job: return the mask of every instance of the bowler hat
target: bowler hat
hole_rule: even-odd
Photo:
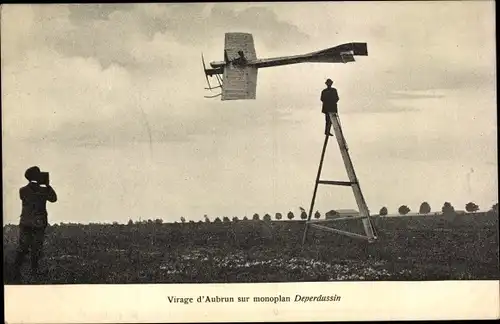
[[[35,181],[40,173],[40,170],[38,166],[32,166],[25,171],[25,178],[29,181]]]

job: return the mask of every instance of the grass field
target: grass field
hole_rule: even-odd
[[[477,213],[457,216],[374,217],[374,221],[380,240],[371,244],[311,228],[305,248],[301,250],[301,241],[305,221],[242,221],[226,223],[181,223],[124,225],[68,225],[50,226],[47,230],[47,236],[42,263],[43,275],[37,279],[30,278],[29,271],[24,271],[24,283],[83,284],[165,283],[266,282],[291,281],[295,282],[341,280],[361,281],[372,280],[472,280],[499,279],[499,255],[498,214]],[[4,226],[4,283],[10,284],[11,271],[17,240],[17,228],[7,230]],[[350,220],[336,227],[362,232],[361,222]]]

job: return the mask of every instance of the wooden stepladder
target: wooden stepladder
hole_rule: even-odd
[[[371,220],[368,208],[362,193],[359,182],[356,176],[352,162],[348,152],[348,148],[341,127],[338,115],[330,112],[329,115],[341,153],[346,170],[348,175],[349,181],[333,181],[320,179],[323,163],[328,142],[330,136],[326,134],[322,151],[311,203],[307,220],[303,236],[302,245],[306,244],[305,243],[309,226],[319,229],[333,232],[355,238],[366,240],[371,243],[377,239],[376,232]],[[332,219],[334,221],[357,218],[362,220],[365,233],[365,235],[354,233],[333,228],[318,224],[325,220],[311,220],[313,210],[317,191],[319,184],[335,185],[342,186],[351,186],[359,211],[359,217],[351,217]]]

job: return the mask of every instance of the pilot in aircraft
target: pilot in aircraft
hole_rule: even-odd
[[[322,111],[325,115],[325,135],[333,136],[330,131],[331,127],[331,121],[327,113],[332,113],[337,114],[337,102],[339,101],[339,97],[336,89],[332,87],[333,82],[331,79],[327,79],[325,83],[328,86],[322,91],[321,95],[322,107]]]

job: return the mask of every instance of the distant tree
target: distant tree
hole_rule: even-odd
[[[290,221],[291,220],[295,217],[294,216],[293,212],[289,211],[287,215],[287,217]]]
[[[470,213],[473,213],[478,211],[479,210],[479,206],[473,202],[470,202],[465,205],[465,207],[466,211]]]
[[[221,219],[218,217],[216,217],[214,221],[214,223],[222,223]]]
[[[204,218],[205,223],[210,223],[210,220],[206,214],[205,213]]]
[[[264,221],[269,222],[271,221],[271,217],[270,215],[266,213],[263,218]]]
[[[420,204],[419,213],[422,214],[429,214],[431,212],[431,208],[428,202],[422,202],[421,206]]]
[[[314,218],[319,219],[321,216],[320,212],[318,211],[316,211],[314,215]]]
[[[496,214],[498,217],[498,203],[494,203],[496,204],[492,205],[491,209],[487,211],[487,214],[491,216],[495,216]]]
[[[453,213],[455,212],[454,208],[451,204],[450,202],[445,202],[442,208],[443,215],[444,214],[448,214]]]
[[[149,219],[148,218],[147,223],[148,225],[152,225],[153,224],[153,220]]]
[[[113,221],[112,224],[113,226],[117,226],[120,224],[116,221]]]
[[[232,218],[233,223],[234,222],[238,222],[239,221],[238,216],[237,218],[236,216]]]
[[[334,210],[331,210],[329,211],[324,215],[328,218],[330,218],[338,216],[338,212]]]
[[[248,221],[248,220],[247,216],[244,216],[243,220]]]
[[[156,219],[155,222],[158,226],[159,225],[163,224],[163,219]]]
[[[400,215],[405,215],[409,213],[411,211],[409,207],[405,205],[403,205],[399,207],[398,211]]]
[[[386,208],[385,206],[381,208],[379,212],[379,215],[382,216],[387,216],[388,212],[387,206]]]
[[[227,223],[230,222],[230,219],[226,216],[223,217],[223,222]]]
[[[276,221],[277,220],[281,220],[282,218],[282,214],[280,213],[276,213],[275,216]]]
[[[185,223],[186,221],[187,220],[183,217],[180,218],[180,219],[182,223]]]
[[[300,214],[301,219],[305,220],[306,218],[307,220],[308,216],[306,212],[305,211],[301,211],[301,216]]]
[[[252,219],[255,220],[259,220],[260,218],[258,214],[256,213],[254,214]]]
[[[203,221],[201,220],[199,220],[198,223],[203,223]]]
[[[133,222],[130,218],[127,224],[127,226],[133,226],[134,223]]]

